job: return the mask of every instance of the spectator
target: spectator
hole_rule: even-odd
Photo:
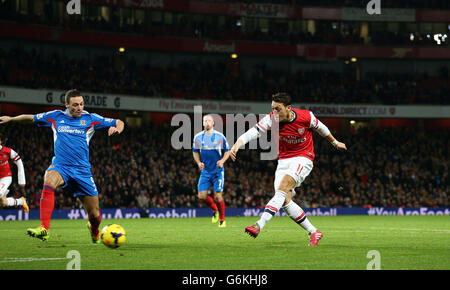
[[[121,58],[119,66],[115,56],[100,56],[91,60],[85,59],[72,59],[56,53],[46,57],[36,50],[26,51],[18,47],[7,52],[0,50],[0,85],[18,86],[27,88],[64,90],[68,87],[75,87],[84,92],[135,95],[146,97],[160,97],[169,98],[256,101],[267,100],[268,92],[285,91],[301,99],[297,101],[304,103],[350,103],[395,104],[427,104],[450,105],[450,85],[448,81],[448,70],[444,65],[434,76],[409,73],[400,74],[366,73],[359,82],[351,75],[329,71],[299,71],[291,73],[277,69],[271,69],[264,65],[255,65],[247,74],[243,74],[236,78],[233,74],[233,70],[224,63],[220,62],[216,63],[196,61],[185,61],[176,66],[167,68],[138,65],[134,58]]]
[[[348,153],[342,154],[322,148],[330,145],[319,138],[315,144],[317,155],[315,163],[315,170],[298,190],[295,199],[305,207],[353,207],[372,206],[395,207],[450,207],[448,192],[450,192],[449,174],[449,131],[443,130],[418,131],[411,129],[393,129],[372,128],[342,135],[341,139],[351,146]],[[191,158],[191,150],[173,150],[169,138],[173,130],[166,126],[157,127],[150,124],[137,129],[130,128],[113,140],[113,146],[100,131],[91,146],[96,146],[91,155],[93,176],[96,181],[102,207],[147,207],[152,208],[203,207],[196,199],[197,169],[193,164],[183,162]],[[226,203],[233,207],[263,207],[273,191],[273,173],[276,167],[276,161],[255,162],[259,159],[259,150],[243,150],[239,159],[228,168],[224,196]],[[28,128],[24,123],[4,126],[5,134],[9,136],[8,144],[14,144],[17,151],[22,157],[28,181],[25,194],[29,200],[30,209],[39,206],[39,193],[42,186],[43,174],[52,157],[51,151],[43,149],[52,147],[51,136],[35,128]],[[74,207],[71,198],[62,191],[56,194],[56,208]],[[11,195],[17,194],[19,190],[13,181],[11,188]],[[184,163],[183,170],[178,169],[180,163]],[[366,144],[374,144],[369,151]],[[101,167],[94,166],[101,163]]]

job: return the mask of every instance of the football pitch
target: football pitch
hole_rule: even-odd
[[[254,217],[227,217],[227,228],[219,228],[208,218],[166,219],[131,219],[103,220],[101,227],[111,223],[121,224],[127,232],[127,243],[119,249],[110,249],[101,244],[92,244],[86,226],[86,220],[52,220],[51,225],[51,236],[49,241],[45,242],[29,237],[25,234],[28,227],[36,227],[40,222],[36,220],[20,221],[0,221],[0,234],[2,238],[2,248],[0,254],[0,270],[65,270],[77,256],[80,270],[275,270],[364,270],[376,264],[381,270],[393,270],[450,269],[450,216],[339,216],[335,217],[310,217],[311,222],[325,234],[318,247],[307,247],[309,239],[305,231],[287,217],[274,217],[255,240],[244,233],[244,227],[253,223],[258,219]]]

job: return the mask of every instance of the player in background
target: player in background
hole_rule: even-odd
[[[123,132],[124,124],[121,120],[107,118],[84,111],[84,98],[78,90],[68,90],[65,95],[65,102],[66,110],[56,110],[34,115],[25,114],[13,117],[5,116],[0,117],[1,124],[13,121],[33,121],[40,127],[49,127],[53,130],[54,142],[54,156],[51,164],[45,173],[43,188],[40,200],[40,211],[41,227],[27,229],[28,235],[46,241],[50,238],[49,230],[51,217],[54,207],[54,193],[56,188],[60,186],[68,187],[73,195],[79,198],[88,215],[88,227],[94,244],[100,242],[99,228],[101,217],[99,206],[98,193],[91,171],[91,165],[89,161],[89,143],[96,130],[108,129],[108,137]]]
[[[314,158],[313,131],[325,138],[338,150],[346,150],[346,145],[336,140],[325,125],[317,119],[311,111],[292,108],[291,99],[290,95],[283,93],[277,93],[272,96],[272,112],[260,120],[257,124],[242,135],[238,139],[231,149],[231,157],[234,162],[239,148],[251,141],[260,137],[262,132],[269,130],[274,122],[278,123],[279,132],[274,132],[278,138],[278,163],[275,175],[274,185],[275,193],[273,197],[267,204],[263,213],[258,221],[254,224],[244,229],[246,233],[255,238],[276,213],[282,208],[290,218],[307,231],[310,236],[309,246],[317,246],[319,241],[324,235],[313,226],[306,216],[302,208],[291,199],[295,194],[295,188],[299,186],[311,172]]]
[[[219,227],[226,228],[225,213],[225,202],[222,195],[224,184],[224,164],[230,156],[229,147],[228,143],[224,135],[214,129],[214,121],[212,115],[204,115],[203,120],[204,131],[194,135],[193,148],[193,157],[198,167],[201,171],[200,177],[198,183],[198,198],[206,203],[206,205],[212,209],[214,213],[211,223],[217,223],[219,220]],[[213,187],[214,199],[207,194],[210,187]]]
[[[11,197],[7,199],[7,195],[9,192],[9,187],[12,182],[12,173],[10,167],[10,160],[12,160],[17,167],[18,179],[18,184],[23,190],[26,184],[25,174],[24,169],[23,163],[19,155],[16,151],[11,148],[2,145],[4,141],[2,134],[0,134],[0,207],[20,207],[27,213],[29,212],[29,208],[26,201],[24,197],[17,199]]]

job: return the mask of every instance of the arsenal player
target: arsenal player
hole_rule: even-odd
[[[12,149],[8,147],[2,145],[3,138],[0,133],[0,207],[21,207],[25,212],[29,213],[29,208],[26,201],[24,197],[18,198],[18,199],[11,197],[7,198],[7,194],[9,193],[9,187],[12,182],[12,173],[10,167],[10,161],[13,161],[17,165],[18,182],[19,186],[24,189],[26,183],[23,163],[18,153]]]
[[[308,232],[310,236],[309,246],[317,246],[319,241],[324,235],[312,225],[301,208],[291,199],[295,194],[295,188],[300,186],[312,170],[314,158],[313,131],[325,138],[338,150],[347,150],[346,145],[336,140],[325,125],[317,119],[311,111],[292,108],[290,95],[283,93],[277,93],[272,96],[272,112],[260,120],[257,124],[242,135],[238,139],[231,149],[231,158],[235,162],[238,150],[247,143],[261,136],[261,133],[277,126],[272,126],[276,121],[278,125],[278,140],[279,144],[278,153],[278,165],[276,171],[274,184],[275,194],[272,199],[268,202],[262,215],[256,223],[244,229],[246,233],[255,238],[273,216],[282,208],[288,215],[293,220]]]

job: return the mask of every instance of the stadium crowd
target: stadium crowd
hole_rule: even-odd
[[[450,91],[448,67],[444,66],[434,75],[414,73],[391,74],[377,73],[367,73],[357,81],[354,72],[312,71],[300,70],[294,73],[283,70],[270,68],[263,63],[255,65],[244,73],[231,64],[226,62],[192,61],[187,60],[170,67],[164,67],[146,64],[138,64],[133,56],[102,55],[90,58],[70,58],[61,53],[52,53],[47,55],[35,49],[27,50],[16,48],[5,51],[0,48],[0,85],[7,85],[38,89],[53,89],[64,90],[68,87],[76,87],[85,92],[136,95],[151,97],[194,99],[204,99],[264,101],[270,98],[268,91],[284,91],[300,98],[295,102],[314,103],[369,103],[395,105],[400,104],[431,104],[448,105]]]
[[[369,1],[351,0],[231,0],[232,2],[244,3],[248,4],[257,3],[271,4],[288,5],[295,5],[308,7],[311,6],[319,6],[350,7],[366,7]],[[444,0],[430,0],[426,1],[418,0],[401,1],[395,0],[383,0],[382,5],[387,8],[437,8],[446,9],[450,8],[448,1]],[[203,0],[210,2],[224,2],[229,0]]]
[[[29,8],[28,13],[19,12],[16,5],[11,0],[0,1],[0,19],[10,21],[18,21],[22,23],[52,26],[72,30],[92,30],[116,33],[138,34],[150,37],[167,37],[188,38],[223,41],[247,41],[270,42],[295,45],[300,44],[376,45],[436,46],[437,42],[428,33],[434,34],[433,31],[422,34],[417,31],[402,30],[395,32],[390,32],[385,29],[370,29],[365,40],[360,36],[360,24],[350,21],[317,21],[317,30],[313,33],[304,30],[290,30],[287,21],[283,23],[271,21],[269,25],[263,29],[255,25],[244,25],[241,17],[233,16],[227,16],[223,25],[219,25],[214,21],[209,20],[214,16],[206,14],[191,14],[173,13],[172,21],[168,23],[160,17],[141,19],[135,18],[128,12],[122,14],[117,7],[112,7],[110,17],[106,17],[99,12],[97,16],[92,13],[98,6],[85,12],[90,16],[79,16],[65,17],[65,15],[55,15],[55,9],[50,1],[45,4],[41,14]],[[360,7],[368,4],[363,1],[344,0],[339,3],[332,1],[282,1],[288,3],[276,3],[279,1],[266,1],[274,4],[295,5],[310,7],[312,3],[319,6],[333,4],[333,7]],[[395,1],[383,2],[383,7],[407,8],[412,7],[417,8],[420,2],[430,2],[429,7],[439,7],[443,9],[449,9],[448,2],[439,0],[433,1],[421,1],[408,5],[395,5]],[[449,45],[450,41],[444,41],[439,45]],[[256,3],[253,1],[237,1],[244,3]],[[444,31],[434,31],[436,33],[444,33]],[[413,33],[414,38],[410,39]]]
[[[349,151],[344,153],[338,152],[319,135],[315,135],[316,160],[314,170],[298,190],[295,200],[305,207],[365,207],[372,206],[395,207],[449,207],[449,139],[449,130],[417,130],[400,129],[360,129],[355,132],[336,136],[347,144]],[[107,137],[105,132],[97,132],[91,143],[91,157],[92,169],[98,190],[102,208],[119,207],[155,208],[204,207],[198,200],[196,190],[199,172],[193,160],[191,150],[174,150],[170,144],[172,128],[167,124],[157,127],[151,124],[140,128],[128,128],[119,136]],[[235,164],[230,159],[226,164],[224,197],[228,207],[263,207],[273,195],[273,179],[277,161],[260,161],[259,150],[241,150]],[[50,164],[53,153],[51,130],[23,124],[14,124],[2,127],[3,134],[7,137],[6,144],[16,150],[22,157],[26,171],[27,183],[25,194],[32,209],[38,207],[44,172]],[[60,187],[55,194],[56,208],[80,207],[80,203]],[[14,171],[10,195],[20,195]]]

